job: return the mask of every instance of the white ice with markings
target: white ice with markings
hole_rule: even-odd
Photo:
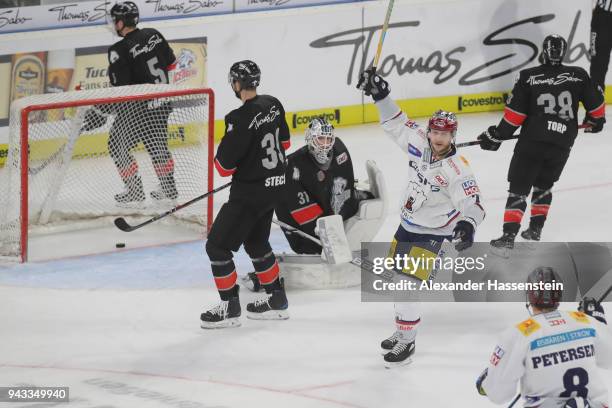
[[[416,354],[412,365],[392,370],[384,369],[378,346],[394,329],[391,303],[361,303],[359,289],[288,292],[291,318],[283,322],[243,320],[242,328],[206,331],[199,328],[199,313],[218,301],[203,243],[194,235],[166,226],[151,226],[128,234],[109,228],[36,237],[31,244],[33,263],[0,268],[0,386],[27,384],[70,387],[70,407],[311,407],[456,406],[487,407],[492,405],[476,393],[474,381],[487,363],[499,331],[526,318],[526,310],[519,304],[427,304],[423,311]],[[597,135],[580,134],[561,180],[557,184],[543,239],[549,241],[612,241],[612,127]],[[365,159],[374,159],[386,176],[391,200],[388,216],[376,240],[389,241],[398,224],[398,207],[408,161],[376,124],[336,130],[351,152],[357,178],[365,178]],[[485,152],[474,146],[463,150],[479,180],[487,217],[477,233],[477,241],[487,241],[500,235],[507,187],[506,174],[514,143],[509,141],[497,152]],[[500,113],[461,115],[458,141],[468,141],[499,119]],[[288,246],[279,229],[273,227],[271,243],[276,251],[288,251]],[[251,271],[248,258],[242,250],[235,257],[240,275]],[[257,296],[242,290],[242,307]],[[228,197],[225,191],[216,198],[216,208]],[[159,246],[161,236],[177,244]],[[126,242],[126,250],[115,250],[115,242]],[[293,146],[301,146],[303,137],[293,137]],[[605,378],[612,384],[612,371],[604,371]],[[10,407],[34,406],[28,403],[16,403]],[[94,255],[74,257],[85,252]]]

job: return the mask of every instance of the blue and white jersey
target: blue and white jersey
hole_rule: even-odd
[[[567,399],[578,396],[588,399],[592,408],[608,408],[608,394],[606,386],[599,372],[599,368],[612,368],[612,337],[609,327],[581,312],[554,311],[549,313],[535,315],[504,332],[490,359],[487,376],[482,385],[491,401],[499,404],[508,402],[519,392],[523,395],[525,407],[552,408],[562,407]]]
[[[388,95],[386,98],[376,103],[379,113],[382,126],[387,135],[408,155],[408,183],[405,189],[400,206],[401,222],[404,229],[410,232],[435,235],[451,235],[456,223],[461,220],[469,221],[475,228],[484,220],[485,212],[480,202],[480,191],[475,177],[466,159],[462,156],[455,153],[441,160],[434,160],[425,130],[407,117]]]

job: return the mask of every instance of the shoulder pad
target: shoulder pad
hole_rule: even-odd
[[[581,323],[589,324],[590,320],[588,315],[582,312],[578,311],[571,311],[572,312],[569,312],[570,317],[571,317],[578,322]]]
[[[538,322],[531,318],[528,319],[516,325],[516,327],[525,337],[529,336],[541,328],[541,326]]]

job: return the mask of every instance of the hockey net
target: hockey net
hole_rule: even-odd
[[[16,100],[11,106],[8,156],[0,171],[0,260],[26,262],[28,255],[28,237],[30,233],[62,231],[108,225],[118,216],[142,219],[156,215],[213,188],[212,164],[214,127],[214,93],[209,89],[187,89],[174,85],[136,85],[130,86],[32,96]],[[164,223],[179,223],[206,234],[212,221],[212,196],[165,218]],[[135,193],[123,198],[115,197],[127,189]]]

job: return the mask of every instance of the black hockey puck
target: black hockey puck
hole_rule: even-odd
[[[121,242],[120,243],[116,243],[116,248],[125,248],[126,244],[125,246],[125,243]]]

